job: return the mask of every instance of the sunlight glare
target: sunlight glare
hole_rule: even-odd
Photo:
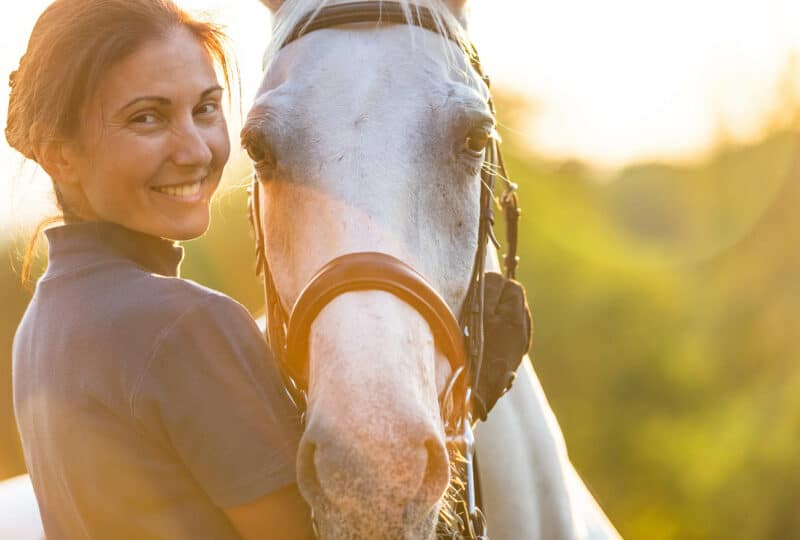
[[[555,159],[577,158],[597,165],[617,167],[635,160],[656,158],[674,160],[698,157],[723,137],[747,140],[758,136],[766,120],[776,115],[793,56],[800,52],[800,2],[793,0],[675,0],[668,2],[634,0],[533,2],[514,0],[473,0],[469,28],[496,88],[524,96],[532,103],[530,118],[519,128],[537,154]],[[269,38],[270,18],[267,9],[257,0],[178,0],[179,4],[191,10],[205,10],[229,29],[242,75],[243,107],[245,113],[260,82],[262,54]],[[29,173],[30,166],[20,169],[21,158],[3,143],[0,158],[7,178],[0,185],[0,224],[26,220],[27,214],[42,215],[41,193],[49,189],[42,173]],[[0,73],[3,77],[15,68],[35,20],[50,0],[30,0],[8,7],[0,35]],[[237,140],[241,121],[236,104],[229,119],[233,141]],[[0,122],[5,125],[7,99],[0,106]],[[790,80],[792,100],[797,94],[795,77]]]
[[[640,158],[683,158],[697,155],[712,145],[722,127],[737,137],[753,136],[775,101],[776,86],[786,73],[790,55],[800,50],[800,4],[791,0],[674,0],[670,2],[619,0],[598,3],[573,0],[554,2],[519,2],[513,0],[473,1],[471,30],[486,63],[499,83],[529,97],[537,106],[527,131],[538,154],[586,159],[600,164],[617,165]]]

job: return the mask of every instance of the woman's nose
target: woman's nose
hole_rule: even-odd
[[[182,167],[187,166],[208,166],[212,160],[213,156],[209,143],[204,136],[200,128],[192,122],[183,129],[176,131],[175,136],[173,159],[175,164]]]

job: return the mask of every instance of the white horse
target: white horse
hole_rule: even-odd
[[[317,269],[339,255],[373,250],[393,255],[420,271],[457,314],[467,289],[477,241],[480,156],[465,147],[472,131],[490,129],[494,122],[486,105],[488,91],[458,45],[436,33],[410,25],[357,24],[315,31],[280,49],[289,32],[303,15],[340,0],[262,0],[274,14],[275,26],[264,78],[246,127],[262,147],[250,150],[259,156],[261,222],[266,233],[266,253],[282,305],[289,308]],[[309,397],[306,428],[298,455],[298,484],[314,511],[322,539],[367,538],[430,539],[450,474],[437,395],[450,374],[449,362],[436,347],[431,328],[417,311],[387,292],[364,291],[342,294],[326,306],[312,324],[309,342]],[[570,464],[561,432],[531,366],[526,359],[514,385],[476,432],[485,513],[492,540],[617,539],[618,535]],[[0,484],[0,510],[15,501],[14,515],[0,515],[0,538],[38,540],[43,537],[29,481],[22,477]],[[467,18],[463,0],[417,0],[434,14],[441,30],[463,37]],[[497,270],[496,255],[490,252],[488,268]]]
[[[401,3],[408,18],[418,5],[434,14],[438,33],[413,25],[364,23],[329,26],[294,39],[294,31],[303,18],[342,0],[261,0],[271,10],[275,24],[263,81],[243,132],[243,140],[256,162],[261,226],[265,232],[265,252],[280,303],[288,312],[314,274],[329,261],[352,252],[380,252],[396,257],[420,272],[457,314],[464,300],[476,252],[482,155],[469,142],[492,130],[494,120],[487,104],[490,92],[457,42],[466,38],[466,0],[429,0]],[[321,538],[433,538],[435,521],[450,477],[438,396],[450,374],[449,363],[437,346],[430,326],[417,311],[390,293],[376,290],[342,293],[321,310],[309,329],[307,424],[298,454],[298,485],[314,511]],[[619,538],[569,462],[562,435],[528,361],[515,385],[477,431],[481,478],[490,534],[493,539]]]

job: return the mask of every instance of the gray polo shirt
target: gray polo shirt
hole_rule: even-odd
[[[296,412],[283,391],[282,382],[259,330],[246,310],[233,299],[176,276],[183,250],[172,243],[107,223],[80,223],[47,230],[51,259],[17,332],[13,352],[14,406],[26,459],[48,539],[233,539],[238,537],[221,509],[245,503],[295,482],[294,458],[301,431]]]

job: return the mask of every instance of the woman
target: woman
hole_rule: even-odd
[[[172,241],[196,238],[209,224],[209,203],[229,154],[229,141],[221,104],[223,92],[214,67],[230,72],[219,28],[191,18],[168,0],[56,0],[38,19],[18,71],[12,74],[6,135],[10,145],[42,166],[51,178],[66,225],[47,230],[51,259],[17,332],[13,349],[15,409],[26,459],[48,538],[148,539],[311,538],[309,512],[294,483],[294,453],[301,431],[260,333],[243,306],[220,294],[175,276],[183,253]]]

